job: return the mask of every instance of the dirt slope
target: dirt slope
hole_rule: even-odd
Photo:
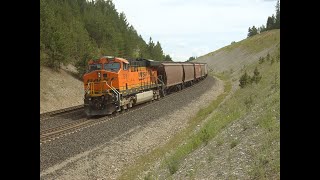
[[[207,63],[210,69],[216,72],[220,72],[232,69],[234,73],[232,74],[237,74],[241,69],[244,65],[252,63],[260,57],[266,56],[268,52],[272,52],[276,50],[277,46],[280,42],[280,29],[268,31],[255,36],[248,38],[236,43],[222,48],[218,50],[199,57],[193,61],[198,62],[202,62]]]
[[[40,113],[51,111],[72,106],[83,104],[83,85],[82,81],[78,80],[74,75],[76,71],[75,67],[71,65],[63,66],[61,70],[57,71],[51,70],[50,68],[42,67],[40,74]]]

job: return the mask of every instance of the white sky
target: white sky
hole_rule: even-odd
[[[267,18],[275,13],[276,0],[112,0],[119,13],[124,12],[126,16],[128,23],[134,27],[147,43],[152,36],[153,43],[159,41],[165,54],[169,54],[174,61],[183,61],[187,60],[192,56],[200,56],[208,53],[228,45],[233,41],[237,42],[247,37],[248,28],[254,26],[259,27],[263,24],[266,25]]]

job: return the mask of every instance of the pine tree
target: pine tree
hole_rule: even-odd
[[[258,35],[258,32],[255,26],[253,26],[252,29],[252,36],[256,35],[257,33]]]
[[[261,75],[260,77],[260,73],[257,68],[257,66],[254,71],[254,74],[252,78],[252,81],[256,83],[257,84],[258,84],[262,77]]]
[[[256,27],[254,25],[251,29],[250,26],[248,32],[248,37],[254,36],[254,35],[258,34],[258,31]]]
[[[247,37],[251,37],[252,36],[252,32],[251,27],[250,28],[249,26],[248,33]]]
[[[187,61],[191,61],[196,59],[196,57],[192,57],[194,56],[190,57]]]
[[[266,57],[266,61],[269,61],[270,59],[270,54],[268,53]]]
[[[245,72],[240,78],[239,81],[240,82],[239,86],[242,88],[246,87],[250,82],[251,81],[251,77],[248,75],[246,71]]]
[[[275,18],[273,14],[271,17],[269,16],[267,21],[266,28],[267,30],[271,30],[274,29],[275,25]]]
[[[266,27],[264,25],[260,25],[262,26],[258,28],[258,33],[262,33],[262,32],[266,31]]]
[[[275,25],[275,27],[276,29],[280,29],[280,1],[279,0],[277,1],[276,10]]]
[[[155,46],[153,52],[154,50],[153,58],[154,60],[163,61],[165,58],[165,56],[164,56],[162,48],[160,43],[159,42],[158,40]]]
[[[172,61],[172,57],[171,59],[170,55],[166,55],[165,57],[165,61]]]
[[[154,59],[154,46],[155,46],[153,41],[152,40],[151,36],[149,39],[148,48],[148,52],[151,59]]]

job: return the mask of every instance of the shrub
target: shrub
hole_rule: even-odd
[[[269,61],[270,59],[270,54],[268,53],[266,57],[266,61]]]
[[[259,64],[262,64],[264,61],[264,57],[259,57]]]
[[[173,175],[178,169],[178,161],[174,159],[171,159],[166,161],[167,165],[168,168],[171,175]]]
[[[234,140],[233,140],[230,145],[230,148],[233,149],[239,142],[240,141]]]
[[[258,84],[262,77],[260,74],[260,71],[259,73],[257,66],[254,71],[254,74],[252,78],[252,82],[256,82],[254,83]]]
[[[251,81],[251,77],[248,75],[246,71],[245,72],[240,78],[239,82],[240,82],[239,86],[242,88],[246,87],[250,82]]]
[[[274,57],[271,57],[271,62],[270,63],[271,65],[275,62]]]
[[[207,129],[203,129],[201,132],[201,138],[202,142],[204,142],[206,146],[208,144],[209,138],[209,132],[208,134]]]

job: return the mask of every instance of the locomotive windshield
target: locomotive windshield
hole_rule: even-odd
[[[110,62],[112,63],[104,64],[104,69],[108,71],[117,71],[115,72],[119,71],[120,67],[120,63],[116,62]]]
[[[102,68],[102,64],[90,64],[89,67],[89,72],[96,70],[101,70]]]

